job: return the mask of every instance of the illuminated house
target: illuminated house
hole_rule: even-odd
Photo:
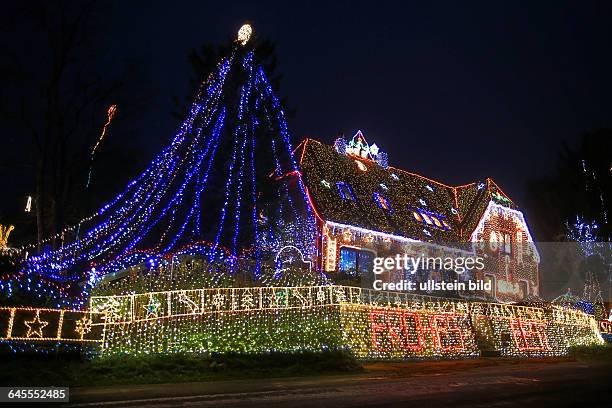
[[[416,174],[388,166],[387,155],[374,144],[369,145],[360,131],[350,141],[338,139],[332,147],[311,139],[304,140],[294,152],[316,221],[317,266],[331,275],[335,272],[364,275],[371,272],[374,257],[387,257],[405,253],[415,254],[424,249],[429,254],[470,254],[484,257],[485,268],[470,275],[464,274],[459,279],[481,279],[492,282],[492,289],[487,295],[501,301],[516,301],[539,293],[538,263],[539,257],[523,215],[508,196],[490,179],[456,187],[449,186]],[[415,274],[409,278],[422,280],[435,278],[458,279],[456,272],[430,270]]]

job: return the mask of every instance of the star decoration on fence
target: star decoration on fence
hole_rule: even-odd
[[[40,310],[37,310],[34,320],[24,322],[28,329],[26,335],[27,338],[37,337],[42,339],[43,335],[42,331],[49,323],[40,319]]]
[[[147,305],[143,306],[145,309],[147,313],[146,314],[146,318],[154,317],[154,318],[158,317],[158,310],[160,306],[159,302],[156,298],[152,296],[150,299],[149,303]]]

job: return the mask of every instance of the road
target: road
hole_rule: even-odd
[[[564,361],[535,361],[523,362],[479,359],[465,362],[413,363],[379,364],[366,366],[366,372],[353,375],[222,381],[199,383],[77,388],[71,390],[71,407],[151,407],[155,408],[174,407],[317,407],[394,407],[398,406],[431,407],[600,407],[612,407],[612,363]]]

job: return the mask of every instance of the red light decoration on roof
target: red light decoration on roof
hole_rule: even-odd
[[[355,160],[356,163],[359,170],[363,172],[367,171],[367,166],[362,162],[358,160]]]

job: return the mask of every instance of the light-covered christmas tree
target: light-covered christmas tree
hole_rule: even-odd
[[[61,247],[30,256],[25,262],[17,277],[22,290],[41,291],[53,287],[59,299],[57,306],[68,303],[72,294],[86,295],[89,288],[110,274],[136,267],[153,270],[170,265],[171,269],[185,257],[200,256],[210,264],[223,265],[224,273],[233,274],[246,265],[240,259],[249,258],[248,267],[255,281],[261,278],[263,265],[283,243],[271,235],[278,233],[278,225],[288,224],[295,232],[291,242],[309,259],[313,254],[314,220],[292,151],[291,139],[284,112],[261,65],[257,63],[251,43],[252,27],[244,25],[240,30],[229,55],[220,60],[215,71],[204,82],[179,130],[170,143],[137,178],[130,182],[123,192],[78,225],[79,235],[71,242],[64,242]],[[287,174],[295,174],[301,196],[291,196],[284,183],[273,183]],[[262,190],[273,184],[277,195],[273,200],[263,198]],[[270,163],[275,163],[273,167],[263,168]]]

